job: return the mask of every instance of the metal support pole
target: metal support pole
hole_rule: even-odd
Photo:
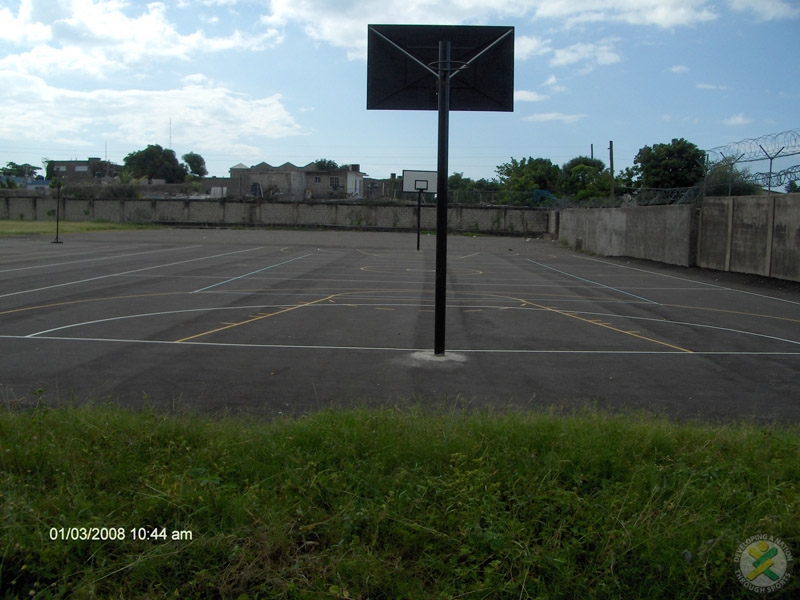
[[[449,127],[451,43],[447,41],[439,41],[438,83],[438,123],[437,206],[436,251],[434,353],[442,356],[445,352],[446,290],[447,266],[447,227],[448,181]]]
[[[423,191],[418,189],[417,224],[417,251],[421,250],[420,249],[421,223],[421,207]]]
[[[56,225],[56,236],[52,243],[58,244],[63,243],[59,238],[60,211],[61,199],[61,184],[60,180],[57,184],[57,192]]]

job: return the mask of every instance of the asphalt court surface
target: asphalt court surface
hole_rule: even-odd
[[[445,357],[433,356],[434,322],[435,235],[423,236],[421,251],[416,250],[416,234],[322,231],[184,230],[180,229],[62,235],[63,244],[52,244],[48,235],[0,239],[0,399],[43,398],[45,402],[113,400],[124,405],[213,412],[228,410],[264,415],[295,413],[330,406],[418,403],[570,408],[588,405],[615,410],[646,410],[676,418],[800,420],[800,285],[622,259],[606,259],[573,252],[552,241],[502,237],[449,236]]]

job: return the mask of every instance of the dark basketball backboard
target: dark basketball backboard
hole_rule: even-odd
[[[439,65],[439,42],[450,42],[451,53],[450,76],[450,111],[513,111],[514,61],[514,28],[502,26],[369,25],[368,30],[368,63],[367,108],[387,110],[438,110],[437,89]]]

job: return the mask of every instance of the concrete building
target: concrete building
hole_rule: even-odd
[[[73,160],[69,161],[59,160],[54,160],[47,163],[47,179],[57,178],[71,183],[86,182],[107,177],[112,178],[117,176],[122,167],[108,161],[95,157],[90,157],[86,160]]]
[[[355,198],[363,198],[364,188],[364,174],[360,170],[360,165],[344,165],[335,170],[320,169],[315,161],[301,168],[289,162],[279,166],[273,166],[264,162],[251,167],[241,164],[231,167],[227,195],[235,197],[261,197],[276,200],[291,200],[295,201]]]

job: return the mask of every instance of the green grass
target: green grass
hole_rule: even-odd
[[[56,221],[50,221],[0,220],[0,236],[29,235],[45,234],[50,235],[56,235]],[[62,234],[90,232],[94,231],[127,230],[151,228],[155,226],[130,223],[117,223],[97,221],[60,221],[59,226],[59,233]]]
[[[782,538],[795,552],[800,551],[800,428],[742,424],[682,424],[643,415],[439,412],[418,409],[334,410],[268,422],[163,415],[150,411],[132,412],[109,406],[58,408],[13,408],[8,400],[0,412],[0,598],[307,598],[418,599],[445,598],[634,599],[745,598],[749,595],[736,580],[734,558],[737,546],[751,535],[765,533]],[[50,532],[72,527],[123,528],[125,540],[52,540]],[[191,532],[191,539],[132,540],[131,528]],[[778,597],[796,597],[797,586],[792,583]]]

